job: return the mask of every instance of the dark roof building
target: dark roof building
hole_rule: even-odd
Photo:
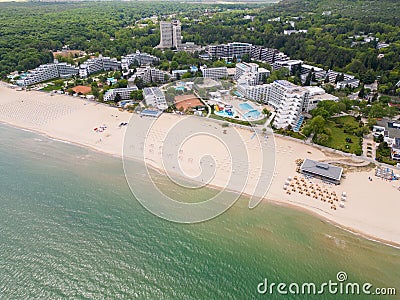
[[[339,167],[333,165],[312,160],[306,158],[300,168],[301,173],[305,174],[306,175],[317,177],[322,179],[336,184],[340,184],[340,180],[343,172],[343,168]]]
[[[384,118],[382,119],[377,121],[377,125],[378,125],[385,128],[388,133],[387,136],[391,138],[400,138],[400,121],[397,121],[389,119]]]

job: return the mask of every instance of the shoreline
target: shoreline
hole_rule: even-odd
[[[296,195],[289,198],[285,195],[279,196],[284,193],[282,187],[278,179],[274,177],[266,197],[261,201],[270,203],[274,205],[282,205],[289,208],[303,211],[318,218],[323,221],[362,238],[388,246],[400,249],[400,238],[397,232],[389,232],[385,235],[373,230],[368,231],[369,227],[359,226],[349,217],[351,214],[336,217],[334,212],[327,209],[321,208],[321,203],[299,197]],[[116,144],[112,147],[105,143],[95,144],[93,138],[94,134],[90,134],[91,140],[83,140],[78,137],[74,139],[74,135],[64,134],[58,134],[58,131],[48,131],[38,126],[33,126],[10,120],[5,120],[2,116],[0,110],[0,123],[19,129],[41,135],[49,139],[70,144],[87,149],[101,154],[110,155],[116,158],[122,158],[122,149]],[[119,112],[114,108],[102,105],[101,110],[106,112],[107,116],[111,111],[119,117],[111,120],[119,122],[126,118],[131,120],[132,114]],[[284,141],[284,138],[278,138],[280,143],[285,146],[287,144],[291,147],[307,147],[307,150],[312,149],[313,155],[317,155],[313,151],[321,151],[315,147],[303,145],[301,142],[289,141]],[[81,105],[85,106],[85,110],[89,110],[95,116],[94,120],[99,119],[99,115],[94,111],[97,104],[90,103],[83,104],[83,100],[73,98],[64,101],[74,101]],[[124,129],[114,129],[110,135],[111,142],[114,142],[117,133],[119,138],[123,137]],[[209,185],[209,187],[219,190],[224,189],[219,185]],[[164,174],[165,170],[156,167],[150,163],[151,167]],[[249,199],[252,195],[245,191],[240,194]],[[22,93],[25,96],[31,97],[35,92]],[[10,94],[18,95],[19,92],[12,90]],[[45,94],[41,98],[49,98],[53,100],[55,96],[51,98]],[[287,178],[287,175],[278,174],[280,178]],[[396,236],[395,240],[383,237]],[[67,96],[59,96],[60,99],[71,98]],[[296,174],[293,169],[288,175]],[[8,99],[10,103],[15,103],[15,100]],[[212,121],[202,119],[201,122]],[[278,156],[277,163],[281,162]],[[0,93],[4,90],[0,87]],[[351,181],[347,177],[345,181]],[[393,211],[397,207],[392,207]],[[0,99],[0,108],[2,103]],[[315,203],[317,205],[309,205]],[[358,225],[366,225],[361,223]],[[173,120],[173,117],[168,118]],[[78,130],[81,127],[77,126]],[[378,179],[373,180],[378,182]],[[379,225],[378,228],[383,228]]]
[[[360,237],[369,241],[377,243],[394,248],[400,250],[400,243],[397,243],[376,237],[343,225],[319,213],[306,208],[301,204],[292,201],[291,203],[275,199],[268,199],[268,198],[261,201],[272,205],[284,207],[290,209],[294,209],[298,211],[306,213],[319,219],[333,226],[349,233],[355,236]],[[46,133],[15,125],[0,121],[0,125],[1,124],[12,127],[12,128],[25,131],[39,135],[48,139],[67,144],[72,145],[92,151],[93,151],[99,154],[110,156],[114,158],[122,158],[122,156],[105,152],[89,146],[79,143],[71,141],[55,138],[46,134]],[[162,175],[166,175],[163,170],[150,165],[153,170],[158,172]],[[218,186],[207,186],[207,188],[218,190],[222,190],[222,188]],[[241,193],[240,195],[248,199],[253,196],[245,193]],[[236,193],[240,193],[240,192],[232,190],[233,191],[228,190],[228,192]],[[256,207],[247,209],[257,209],[258,204]]]

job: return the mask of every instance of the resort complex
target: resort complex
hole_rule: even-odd
[[[0,299],[289,299],[302,300],[325,299],[399,299],[400,274],[400,0],[142,1],[0,0],[0,267]]]

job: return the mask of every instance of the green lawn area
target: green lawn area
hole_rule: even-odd
[[[62,87],[63,86],[53,85],[49,85],[45,87],[40,90],[48,92],[60,90]]]
[[[291,130],[278,129],[273,132],[276,132],[278,134],[279,134],[292,137],[298,139],[303,140],[307,139],[305,138],[307,137],[298,132],[295,132]]]
[[[321,143],[321,145],[338,150],[349,153],[353,153],[358,155],[362,154],[361,138],[353,133],[352,134],[353,130],[359,129],[359,123],[354,117],[350,116],[343,116],[345,117],[332,118],[327,122],[325,128],[328,128],[332,133],[327,143]],[[351,139],[351,142],[347,142],[346,139],[347,138]]]

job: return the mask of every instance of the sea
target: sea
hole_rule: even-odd
[[[350,233],[303,211],[266,202],[251,210],[247,207],[248,199],[242,198],[223,214],[211,220],[196,224],[178,224],[158,218],[142,207],[130,190],[124,175],[121,159],[5,125],[0,125],[0,299],[306,299],[400,299],[400,250]],[[330,281],[338,283],[338,272],[343,283],[372,284],[371,292],[376,287],[384,288],[393,287],[397,289],[396,296],[353,295],[325,290],[319,295],[301,293],[302,283],[315,283],[317,287]],[[279,283],[287,285],[280,291],[275,288]],[[167,177],[158,179],[168,185]],[[170,184],[169,191],[173,193],[174,185]],[[297,294],[296,284],[300,287]]]

